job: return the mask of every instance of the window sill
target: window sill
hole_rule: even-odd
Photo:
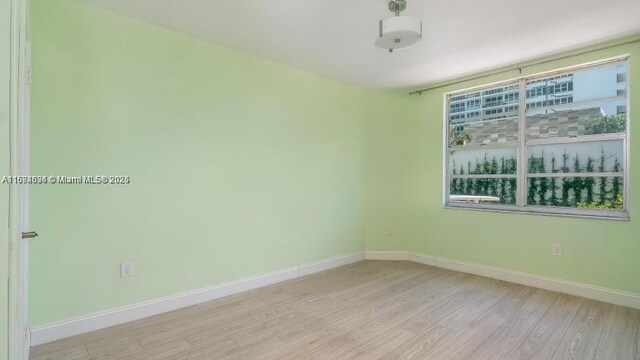
[[[627,211],[612,211],[584,209],[557,209],[537,206],[523,207],[508,205],[469,204],[467,203],[459,204],[449,203],[443,206],[444,209],[463,210],[520,214],[537,215],[559,217],[581,218],[623,221],[629,221],[630,219]]]

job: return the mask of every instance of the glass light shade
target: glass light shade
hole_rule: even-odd
[[[400,49],[408,47],[419,41],[422,37],[422,21],[416,17],[408,16],[395,16],[380,20],[380,28],[379,37],[376,41],[377,46],[385,49],[392,50]]]

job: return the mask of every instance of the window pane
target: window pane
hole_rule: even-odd
[[[627,84],[627,74],[628,72],[626,60],[613,63],[607,64],[574,71],[574,72],[531,79],[527,81],[526,88],[527,109],[548,105],[556,102],[551,100],[567,97],[573,97],[573,102],[578,102],[617,96],[619,96],[618,90],[626,90]]]
[[[452,178],[450,181],[450,190],[449,203],[476,203],[499,204],[508,204],[512,205],[516,203],[517,185],[517,181],[515,177],[512,178]]]
[[[505,204],[516,204],[516,191],[517,153],[516,148],[505,148],[503,149],[471,150],[450,150],[450,164],[449,168],[450,180],[450,202],[455,202]],[[482,175],[490,175],[494,177],[482,177]]]
[[[535,109],[527,110],[526,125],[526,139],[530,140],[560,137],[571,137],[609,133],[622,133],[626,132],[627,115],[626,110],[627,99],[609,99],[577,104],[561,105]]]
[[[518,83],[505,85],[456,95],[449,97],[449,146],[456,146],[507,143],[518,141],[519,88]]]
[[[623,195],[624,191],[623,177],[541,177],[539,178],[528,178],[527,183],[527,205],[536,205],[592,209],[622,210],[624,203]]]
[[[625,61],[576,71],[571,73],[530,80],[526,85],[526,139],[534,139],[576,136],[607,133],[617,133],[626,131],[627,102],[626,96],[627,82],[627,66]]]
[[[475,174],[479,175],[488,174],[516,174],[516,163],[517,155],[516,148],[505,148],[503,149],[471,150],[450,150],[449,165],[449,174],[453,176]]]
[[[497,119],[467,123],[461,123],[450,127],[450,147],[470,145],[486,145],[508,143],[514,143],[518,141],[518,122],[517,118],[510,118],[508,119]]]
[[[624,144],[622,140],[607,140],[609,141],[586,142],[575,143],[532,146],[527,147],[527,173],[580,173],[585,172],[589,173],[600,172],[623,172],[624,156]]]

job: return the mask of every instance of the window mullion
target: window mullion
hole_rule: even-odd
[[[516,205],[521,207],[525,206],[526,198],[526,152],[525,143],[526,109],[526,79],[519,79],[519,105],[518,132],[519,130],[518,139],[518,153],[517,176],[517,194]]]

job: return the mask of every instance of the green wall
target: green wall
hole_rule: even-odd
[[[10,174],[9,120],[10,66],[10,5],[9,1],[2,1],[0,4],[0,177],[6,175]],[[8,307],[8,262],[9,258],[8,249],[8,218],[9,186],[0,184],[0,230],[0,272],[0,360],[7,359],[8,339],[8,315],[7,311]]]
[[[366,206],[365,245],[367,249],[406,250],[439,257],[514,270],[601,286],[640,294],[640,223],[636,218],[640,212],[640,168],[635,164],[640,155],[640,141],[634,141],[638,131],[633,116],[634,106],[640,104],[640,44],[636,43],[525,69],[523,75],[545,71],[630,53],[631,152],[630,157],[630,222],[483,212],[442,208],[443,97],[444,93],[492,82],[517,77],[516,71],[476,81],[472,81],[428,91],[419,96],[398,95],[392,103],[396,113],[385,117],[372,117],[368,127]],[[551,257],[551,243],[560,242],[563,248],[563,257]],[[393,229],[393,237],[386,236],[385,229]]]
[[[58,185],[32,187],[32,226],[42,235],[31,245],[30,324],[35,326],[249,276],[363,250],[362,215],[365,134],[364,129],[366,92],[205,42],[72,1],[33,0],[32,4],[33,44],[32,174],[50,175],[122,174],[131,176],[131,186]],[[135,261],[135,277],[120,279],[119,262]]]

